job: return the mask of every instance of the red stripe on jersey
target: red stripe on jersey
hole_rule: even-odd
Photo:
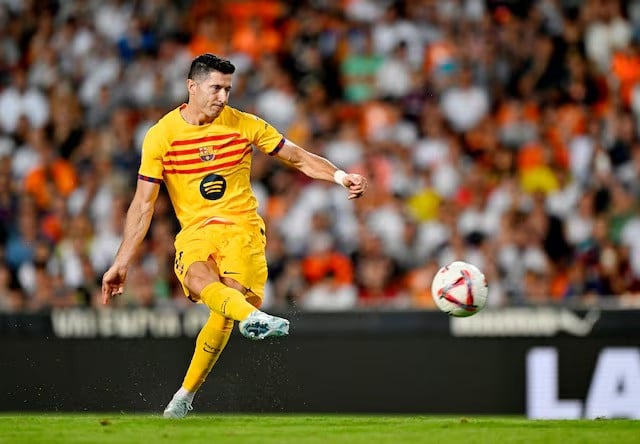
[[[168,152],[164,155],[166,156],[175,156],[184,155],[199,154],[199,148],[195,148],[191,149],[175,151],[166,151]]]
[[[202,160],[198,158],[191,158],[193,159],[183,160],[163,160],[162,162],[164,166],[173,165],[185,165],[198,164],[202,163]]]
[[[230,141],[220,145],[214,145],[215,148],[218,149],[224,148],[230,146],[236,145],[242,143],[248,143],[248,140],[244,138],[240,138],[238,139],[234,139]]]
[[[191,174],[205,172],[216,171],[220,169],[229,167],[234,166],[240,164],[246,155],[252,151],[250,148],[246,149],[242,157],[238,159],[229,162],[213,165],[208,166],[200,168],[190,169],[166,169],[164,174]]]
[[[178,146],[194,144],[204,142],[211,141],[220,140],[232,137],[237,137],[241,134],[237,133],[230,133],[227,134],[207,136],[195,139],[176,140],[171,143],[171,146]]]
[[[194,159],[182,160],[163,160],[162,162],[164,166],[171,165],[183,165],[198,164],[202,162],[202,160],[198,158],[192,158]],[[239,149],[218,154],[216,154],[214,160],[232,156],[240,154],[244,154],[247,148]]]
[[[200,154],[199,148],[191,148],[193,149],[168,151],[164,156],[180,156],[196,154]],[[243,143],[248,143],[248,140],[244,138],[235,139],[220,145],[210,145],[216,150]]]

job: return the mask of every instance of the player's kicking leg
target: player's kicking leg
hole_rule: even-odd
[[[289,335],[289,321],[286,319],[270,315],[257,309],[252,312],[249,315],[246,319],[239,322],[239,329],[242,335],[253,340],[261,340],[270,337],[277,337]]]

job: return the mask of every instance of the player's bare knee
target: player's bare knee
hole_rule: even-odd
[[[233,288],[241,292],[243,295],[247,293],[248,289],[234,279],[226,277],[220,277],[220,281],[225,285],[231,288]]]
[[[247,295],[246,299],[250,304],[259,309],[261,307],[262,303],[262,299],[251,292],[250,295]]]
[[[184,284],[192,294],[199,295],[205,287],[213,282],[218,282],[219,280],[217,272],[208,262],[195,262],[190,265],[185,275]]]

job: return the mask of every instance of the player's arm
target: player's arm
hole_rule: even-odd
[[[358,174],[349,174],[339,169],[329,161],[322,157],[309,152],[290,141],[285,139],[284,143],[275,156],[285,163],[299,170],[306,175],[312,178],[336,182],[348,189],[349,193],[348,199],[358,198],[363,195],[367,187],[367,182],[366,178]]]
[[[135,193],[126,215],[123,239],[113,264],[103,276],[102,289],[103,304],[107,304],[111,297],[122,293],[127,272],[130,262],[148,231],[153,215],[155,203],[159,193],[160,184],[154,182],[138,179]]]

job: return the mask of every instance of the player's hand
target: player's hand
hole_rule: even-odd
[[[114,264],[111,268],[104,273],[102,281],[102,301],[104,305],[108,304],[111,298],[115,296],[123,293],[126,276],[127,272],[127,268]]]
[[[367,189],[368,183],[365,177],[358,174],[348,174],[344,177],[343,182],[344,186],[348,189],[349,193],[348,199],[353,199],[361,197]]]

